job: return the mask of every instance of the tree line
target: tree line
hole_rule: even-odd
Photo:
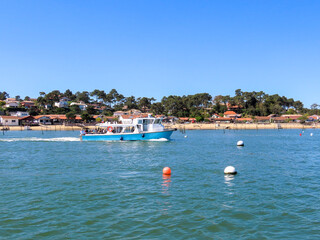
[[[226,110],[231,109],[245,116],[267,116],[271,114],[293,114],[297,113],[304,114],[320,114],[320,105],[316,104],[312,104],[310,108],[305,108],[301,101],[276,94],[270,95],[262,91],[256,92],[246,92],[239,89],[235,90],[234,96],[226,95],[218,95],[213,97],[208,93],[199,93],[192,95],[175,96],[175,95],[165,96],[159,101],[152,97],[140,97],[130,96],[126,97],[115,89],[112,89],[108,92],[97,89],[91,92],[85,91],[73,93],[69,88],[64,92],[56,90],[46,93],[41,91],[36,100],[36,108],[30,110],[32,115],[43,114],[66,114],[70,115],[79,114],[87,114],[89,115],[102,113],[96,109],[96,106],[103,107],[102,114],[111,116],[116,111],[123,110],[138,109],[144,112],[151,112],[158,115],[170,115],[178,117],[196,117],[205,118],[209,117],[214,113],[222,115]],[[54,103],[59,101],[63,96],[71,102],[83,102],[89,105],[84,113],[76,104],[67,108],[58,108],[54,106]],[[0,100],[4,100],[9,97],[8,93],[4,91],[0,93]],[[22,101],[19,95],[14,97],[18,101]],[[23,100],[30,100],[30,96],[26,96]]]

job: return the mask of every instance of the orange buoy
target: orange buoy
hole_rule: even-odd
[[[171,169],[169,167],[165,167],[164,169],[163,167],[163,174],[166,175],[171,175]]]

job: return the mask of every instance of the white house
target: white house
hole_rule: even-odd
[[[72,102],[70,105],[70,106],[77,105],[79,106],[80,110],[83,110],[81,111],[86,110],[87,106],[84,102],[78,102],[80,103]]]
[[[69,99],[65,97],[64,97],[62,98],[61,98],[59,102],[55,102],[55,103],[54,105],[59,108],[68,108],[68,103]]]
[[[214,113],[211,118],[220,118],[222,116],[217,115],[219,114]]]
[[[12,116],[23,117],[29,116],[29,113],[27,112],[22,111],[18,111],[16,112],[10,112],[11,117]]]
[[[14,116],[0,116],[0,124],[2,124],[4,126],[19,126],[19,121],[20,117]]]
[[[39,124],[46,125],[51,125],[52,123],[51,118],[47,116],[43,115],[39,115],[34,117],[35,118],[34,122]]]
[[[16,101],[6,100],[6,104],[5,107],[7,108],[12,107],[10,108],[15,108],[19,107],[19,101]]]

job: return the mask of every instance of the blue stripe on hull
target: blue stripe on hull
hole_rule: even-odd
[[[83,135],[82,138],[83,141],[121,141],[119,140],[127,141],[142,140],[161,139],[161,138],[170,139],[170,137],[173,131],[165,131],[161,132],[144,133],[132,134],[93,134]]]

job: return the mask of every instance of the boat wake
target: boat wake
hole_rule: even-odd
[[[146,141],[159,142],[164,142],[169,141],[169,140],[165,138],[162,138],[158,139],[151,139]]]
[[[25,142],[73,142],[80,141],[80,139],[75,137],[70,137],[52,138],[42,138],[33,137],[29,138],[4,138],[0,139],[0,142],[20,142],[18,141]]]

